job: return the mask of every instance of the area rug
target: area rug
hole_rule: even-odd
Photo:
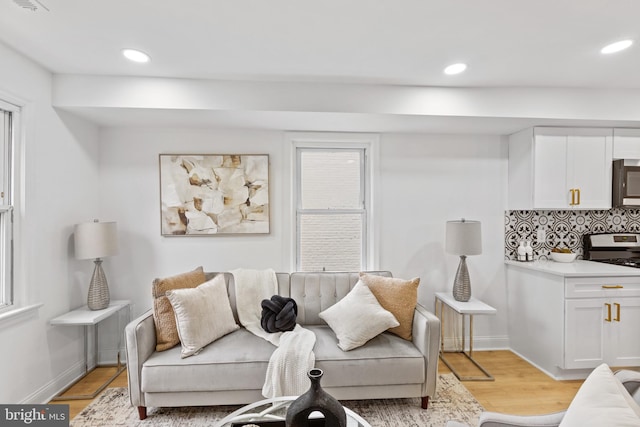
[[[441,374],[438,381],[436,396],[429,402],[429,410],[420,409],[420,399],[393,399],[342,401],[343,405],[357,413],[370,423],[372,427],[444,427],[449,420],[464,422],[472,426],[476,426],[482,407],[466,388],[461,384],[453,374]],[[149,408],[147,420],[139,421],[137,410],[129,404],[127,388],[109,388],[104,392],[70,422],[72,427],[89,427],[122,426],[143,427],[214,426],[216,422],[240,406],[185,407],[177,408]]]

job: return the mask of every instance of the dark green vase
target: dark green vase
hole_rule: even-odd
[[[309,415],[313,412],[318,411],[324,415],[324,427],[347,427],[345,410],[338,400],[333,397],[323,390],[320,383],[323,373],[321,369],[314,368],[307,373],[311,383],[309,390],[296,399],[288,408],[286,416],[286,427],[306,427],[310,426]],[[314,419],[314,426],[319,425]]]

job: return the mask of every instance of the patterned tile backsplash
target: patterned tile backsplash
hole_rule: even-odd
[[[595,233],[616,232],[640,232],[640,209],[613,209],[609,210],[588,210],[536,211],[532,210],[520,211],[505,211],[505,260],[515,260],[517,248],[521,240],[530,240],[534,253],[534,259],[548,259],[552,247],[568,247],[581,258],[583,254],[583,235]],[[544,241],[538,241],[538,232],[542,228],[546,235]]]

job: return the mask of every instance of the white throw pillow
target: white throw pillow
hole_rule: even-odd
[[[361,346],[371,339],[390,328],[396,327],[400,325],[392,313],[383,308],[369,288],[359,281],[352,290],[342,299],[332,306],[319,313],[319,317],[326,321],[338,338],[338,346],[345,352]]]
[[[580,388],[570,405],[559,427],[601,427],[605,426],[628,427],[640,427],[640,419],[637,414],[638,406],[636,402],[626,397],[628,393],[606,364],[602,364],[590,374]]]
[[[195,288],[179,289],[167,291],[166,295],[170,302],[175,313],[177,329],[182,348],[180,357],[184,358],[198,353],[207,345],[219,338],[240,328],[235,322],[231,308],[223,275],[219,274],[211,280],[202,284]]]

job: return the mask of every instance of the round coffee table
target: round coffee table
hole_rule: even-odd
[[[248,424],[259,421],[284,421],[286,417],[286,413],[289,406],[299,396],[285,396],[262,400],[245,406],[233,412],[221,420],[215,423],[215,427],[231,427],[233,423],[243,425],[242,423]],[[347,427],[370,427],[372,426],[357,414],[348,408],[344,408],[347,416]],[[314,414],[313,412],[309,418],[313,418]],[[323,415],[317,412],[318,417]]]

